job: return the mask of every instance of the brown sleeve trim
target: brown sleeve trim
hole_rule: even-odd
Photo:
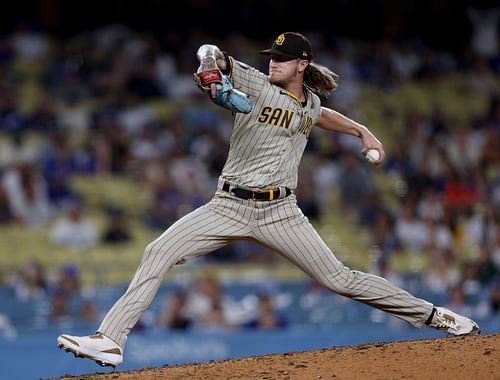
[[[231,78],[233,65],[232,58],[226,51],[221,52],[223,53],[226,63],[226,69],[222,71],[223,73],[224,74],[229,76]]]

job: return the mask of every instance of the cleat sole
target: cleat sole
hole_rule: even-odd
[[[96,359],[90,356],[86,355],[71,348],[64,346],[64,344],[58,344],[57,347],[61,349],[64,349],[65,352],[71,353],[73,354],[75,358],[79,358],[83,359],[86,358],[92,360],[102,367],[112,367],[114,371],[115,367],[117,366],[111,363]]]
[[[116,367],[116,366],[112,364],[107,362],[99,361],[95,360],[97,364],[103,367],[112,367],[114,370]]]

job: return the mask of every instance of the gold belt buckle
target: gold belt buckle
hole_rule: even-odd
[[[266,190],[256,190],[252,191],[252,200],[257,200],[255,196],[255,194],[259,193],[264,194],[269,194],[269,201],[275,200],[274,199],[274,197],[277,190],[275,189],[270,189]]]

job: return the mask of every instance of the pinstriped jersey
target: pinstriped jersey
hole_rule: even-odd
[[[307,100],[304,105],[292,94],[280,87],[270,83],[268,76],[256,69],[229,57],[230,69],[230,76],[235,87],[248,95],[253,107],[252,111],[248,114],[236,113],[234,127],[230,141],[228,157],[222,172],[222,178],[237,184],[253,188],[262,188],[283,186],[295,189],[297,185],[298,167],[312,128],[319,118],[321,105],[319,97],[306,88],[304,90]]]

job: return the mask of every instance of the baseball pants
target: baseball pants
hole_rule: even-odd
[[[248,239],[261,243],[286,258],[331,291],[389,313],[418,327],[422,326],[432,312],[433,305],[427,301],[417,298],[382,278],[374,275],[350,269],[338,260],[303,214],[297,204],[295,195],[272,201],[257,201],[240,199],[228,193],[218,190],[212,200],[178,220],[146,247],[140,264],[128,288],[107,313],[98,330],[124,348],[130,331],[151,303],[168,270],[176,264],[180,264],[187,260],[209,253],[239,239]]]

